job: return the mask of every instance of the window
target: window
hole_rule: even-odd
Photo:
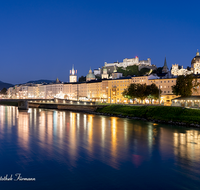
[[[163,92],[166,93],[166,91]]]
[[[162,81],[161,82],[162,84]]]
[[[166,83],[166,81],[163,82]]]

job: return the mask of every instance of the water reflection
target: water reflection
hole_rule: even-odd
[[[26,112],[21,112],[19,113],[18,122],[18,132],[19,144],[21,147],[26,149],[27,151],[29,148],[29,114]]]
[[[149,123],[145,126],[135,124],[133,127],[129,127],[133,124],[128,119],[121,119],[114,117],[109,118],[101,115],[97,120],[97,116],[78,113],[59,111],[51,111],[31,109],[27,112],[19,112],[16,107],[0,106],[0,120],[1,134],[8,131],[17,124],[18,137],[20,146],[28,150],[30,148],[29,139],[34,128],[35,133],[40,142],[39,146],[47,150],[50,150],[55,142],[58,144],[58,148],[65,151],[69,150],[71,161],[75,162],[79,150],[79,146],[87,149],[90,158],[95,156],[95,150],[101,147],[102,156],[105,154],[105,149],[110,151],[110,156],[104,161],[114,168],[118,168],[121,160],[123,160],[121,154],[126,151],[127,147],[132,143],[132,151],[134,159],[138,160],[143,149],[139,149],[139,144],[146,147],[149,157],[152,154],[154,145],[161,147],[161,155],[166,157],[166,150],[172,148],[168,146],[173,137],[173,152],[175,157],[181,159],[195,160],[200,158],[200,133],[196,130],[186,130],[183,132],[175,132],[171,135],[172,130],[162,129]],[[67,148],[65,143],[69,143]],[[2,127],[6,125],[7,127]]]
[[[195,130],[188,130],[184,132],[186,133],[181,133],[175,132],[174,135],[174,152],[175,156],[182,159],[186,159],[191,161],[198,160],[200,159],[200,132]]]
[[[120,170],[128,163],[135,169],[142,168],[147,162],[151,163],[148,167],[158,162],[166,162],[170,161],[177,166],[184,168],[185,172],[190,171],[192,176],[200,176],[199,172],[200,168],[198,164],[200,160],[200,132],[196,130],[159,125],[154,125],[150,123],[119,118],[115,117],[97,116],[88,114],[50,110],[36,109],[29,109],[28,112],[20,112],[16,107],[4,106],[0,106],[0,139],[1,143],[5,141],[12,142],[18,155],[23,155],[18,159],[26,158],[26,160],[34,158],[37,160],[47,159],[48,161],[55,160],[59,163],[64,165],[71,171],[80,166],[83,162],[86,164],[97,161],[116,170]]]

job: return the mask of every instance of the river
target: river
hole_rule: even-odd
[[[20,111],[15,107],[9,106],[0,106],[0,190],[17,189],[64,189],[68,190],[73,189],[177,189],[200,189],[200,131],[195,129],[159,124],[123,118],[111,117],[65,111],[37,109],[30,109],[26,112]]]

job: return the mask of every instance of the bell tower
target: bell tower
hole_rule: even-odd
[[[74,64],[72,67],[72,70],[70,70],[69,82],[72,83],[73,82],[77,82],[77,70],[74,70]]]

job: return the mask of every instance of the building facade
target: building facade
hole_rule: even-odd
[[[123,59],[123,62],[118,62],[118,61],[113,63],[109,63],[105,62],[104,65],[105,63],[105,67],[113,66],[122,67],[126,68],[127,66],[138,65],[136,66],[142,65],[151,66],[151,59],[149,58],[146,60],[139,60],[139,57],[135,56],[137,57],[129,59],[127,58]]]

